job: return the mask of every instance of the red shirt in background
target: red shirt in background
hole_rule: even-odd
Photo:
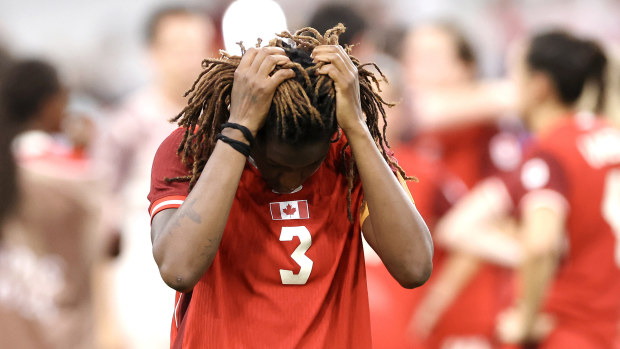
[[[543,344],[542,348],[612,348],[617,335],[620,318],[620,244],[618,239],[620,232],[620,131],[601,120],[579,113],[576,118],[571,117],[561,121],[539,137],[530,147],[520,168],[509,176],[503,178],[517,208],[522,200],[546,200],[545,196],[559,197],[567,204],[566,235],[566,249],[546,298],[544,309],[555,317],[557,327]],[[535,191],[535,196],[527,195],[531,191]]]

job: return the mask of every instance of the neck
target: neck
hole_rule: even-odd
[[[530,129],[535,133],[539,133],[545,131],[557,121],[564,118],[569,114],[573,112],[573,108],[567,106],[562,104],[553,102],[554,103],[546,103],[541,105],[531,112],[530,113],[527,122]]]
[[[175,106],[176,109],[182,109],[187,103],[187,99],[183,95],[187,90],[173,84],[163,81],[159,81],[158,88],[163,97],[170,103]],[[189,87],[186,88],[189,89]]]

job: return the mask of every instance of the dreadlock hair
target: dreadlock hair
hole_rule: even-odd
[[[285,51],[291,62],[275,69],[291,69],[296,73],[295,77],[287,80],[277,87],[264,125],[257,136],[270,132],[287,144],[298,145],[306,142],[329,137],[338,132],[338,138],[341,134],[336,117],[336,93],[333,80],[325,75],[317,75],[316,71],[325,64],[321,62],[314,64],[310,55],[315,47],[322,45],[338,45],[338,38],[345,30],[344,25],[339,24],[322,35],[312,27],[303,28],[292,34],[286,30],[269,42],[269,46],[280,47]],[[215,147],[217,134],[221,132],[221,125],[229,119],[229,108],[235,71],[241,61],[241,56],[234,56],[220,50],[222,57],[215,59],[206,59],[202,62],[203,70],[185,96],[189,96],[188,105],[175,117],[171,120],[186,129],[178,151],[184,164],[191,168],[191,174],[187,176],[169,178],[168,181],[190,181],[190,190],[195,184]],[[374,63],[361,64],[359,60],[351,55],[351,47],[347,45],[345,50],[358,70],[360,89],[360,98],[368,129],[385,161],[405,178],[410,179],[388,151],[389,146],[385,138],[386,120],[385,106],[390,107],[394,105],[387,102],[377,93],[381,91],[379,84],[380,80],[386,81],[385,76]],[[352,222],[351,203],[351,195],[357,173],[353,156],[345,152],[349,146],[348,142],[343,148],[341,154],[344,164],[343,173],[347,176],[348,186],[347,199],[348,205],[347,210],[348,218]],[[381,78],[365,68],[373,66]],[[379,128],[379,118],[383,119],[383,129]],[[242,55],[246,53],[243,44],[239,43],[242,49]],[[262,43],[259,38],[257,47]]]

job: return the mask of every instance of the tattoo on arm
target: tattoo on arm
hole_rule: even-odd
[[[195,204],[195,200],[192,200],[188,202],[182,208],[179,213],[179,220],[186,217],[190,219],[193,223],[200,224],[201,222],[201,218],[199,214],[193,209],[193,205]]]

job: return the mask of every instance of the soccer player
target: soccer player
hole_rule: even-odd
[[[178,291],[171,338],[172,348],[371,348],[368,304],[360,230],[398,282],[407,289],[420,286],[429,278],[432,267],[432,243],[428,230],[406,190],[399,181],[404,172],[388,154],[383,135],[377,125],[384,112],[382,99],[373,89],[374,74],[338,44],[338,36],[345,28],[340,25],[322,35],[310,27],[293,34],[283,33],[267,47],[248,50],[240,57],[226,55],[220,60],[204,60],[205,69],[193,87],[188,105],[177,118],[181,127],[163,142],[155,157],[149,198],[151,202],[153,253],[164,281]],[[282,38],[291,39],[293,46],[286,45]]]
[[[577,38],[567,33],[555,31],[534,36],[517,60],[515,74],[521,112],[526,122],[535,135],[519,168],[509,175],[484,181],[459,203],[437,230],[437,234],[457,246],[500,263],[509,263],[506,251],[515,251],[514,246],[520,247],[521,257],[513,260],[521,269],[520,288],[515,306],[500,316],[498,330],[499,338],[508,343],[539,341],[542,348],[612,348],[620,315],[620,248],[618,244],[620,201],[620,131],[607,122],[588,113],[576,113],[575,104],[587,82],[599,87],[602,96],[604,85],[605,56],[598,44]],[[512,240],[493,224],[499,218],[509,216],[512,210],[518,215],[517,238]]]

